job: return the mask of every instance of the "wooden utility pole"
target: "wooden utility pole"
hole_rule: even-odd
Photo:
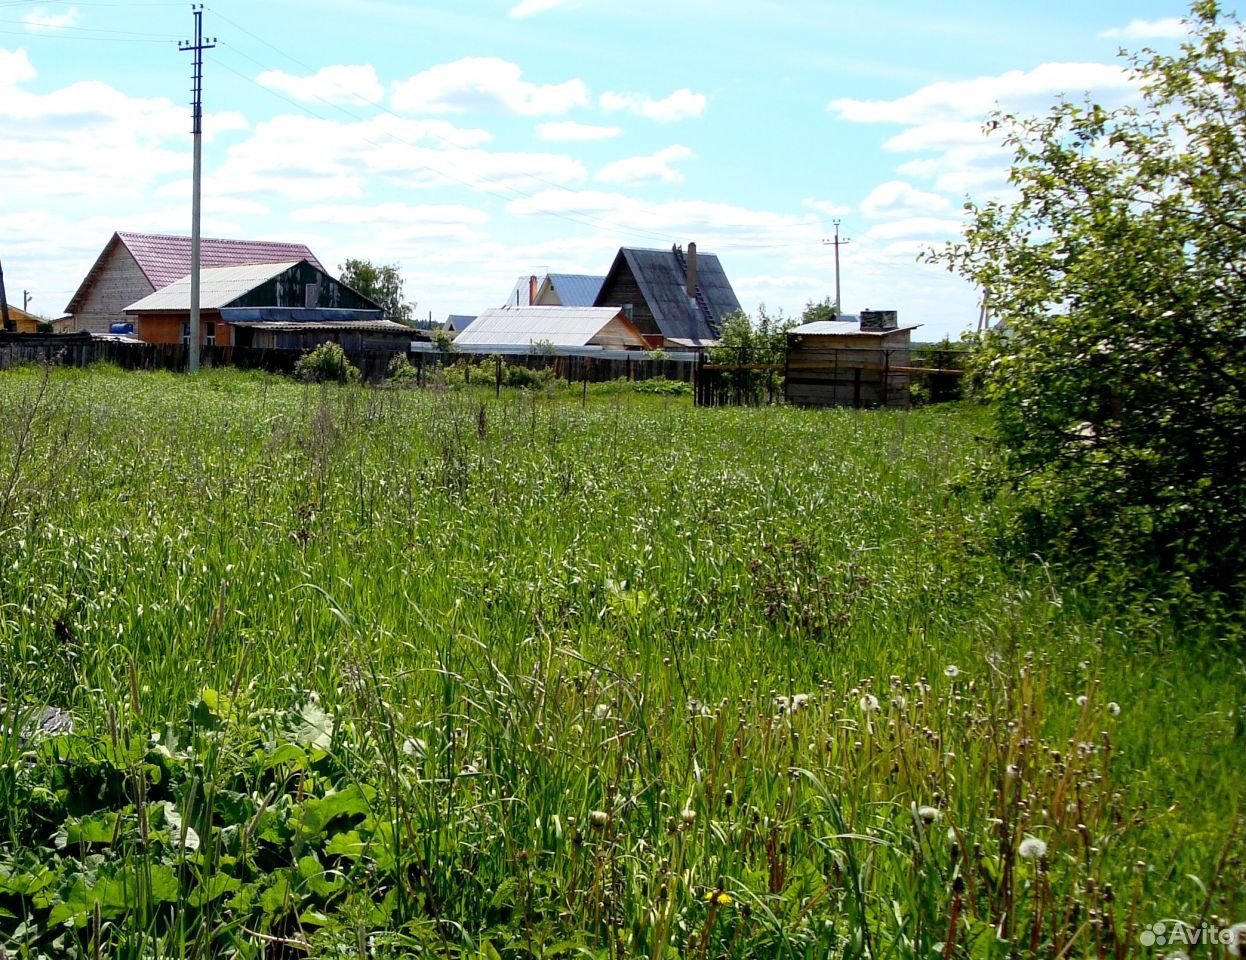
[[[834,247],[835,271],[835,304],[837,317],[842,314],[841,275],[840,266],[840,248],[851,243],[851,240],[847,238],[841,239],[840,234],[841,219],[833,220],[835,231],[834,239],[827,239],[822,242],[826,245]]]
[[[6,332],[15,332],[16,328],[8,310],[7,299],[5,291],[3,269],[2,264],[0,264],[0,318],[3,322],[3,330]]]
[[[216,47],[215,37],[205,41],[203,34],[203,4],[197,4],[192,8],[195,24],[195,38],[193,42],[185,42],[179,45],[180,52],[193,52],[193,102],[192,106],[193,162],[191,257],[190,289],[189,372],[196,373],[200,365],[200,277],[201,241],[202,127],[203,51]]]

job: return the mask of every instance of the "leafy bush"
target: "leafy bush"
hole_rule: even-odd
[[[359,370],[350,362],[341,346],[336,343],[326,342],[300,357],[295,366],[295,376],[304,382],[323,383],[330,382],[346,384],[357,383],[360,378]]]
[[[692,394],[693,389],[691,384],[683,381],[660,378],[634,381],[631,388],[638,393],[666,396],[688,396]]]
[[[405,354],[394,354],[388,364],[386,376],[390,383],[397,386],[413,386],[417,384],[419,375],[417,370],[411,364]]]
[[[1199,0],[1188,21],[1192,36],[1177,55],[1138,54],[1130,62],[1146,103],[1111,111],[1092,104],[1059,103],[1045,118],[998,117],[993,123],[1016,153],[1011,178],[1020,199],[976,207],[964,241],[936,256],[990,293],[994,310],[1009,332],[986,337],[981,367],[986,397],[993,402],[1000,453],[990,477],[1013,492],[1021,505],[1027,549],[1035,543],[1051,547],[1050,555],[1115,559],[1123,569],[1150,571],[1165,583],[1188,576],[1199,590],[1246,597],[1246,474],[1241,465],[1246,433],[1246,236],[1240,211],[1246,208],[1246,57],[1240,24],[1211,0]]]

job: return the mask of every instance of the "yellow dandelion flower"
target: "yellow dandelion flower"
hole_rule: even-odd
[[[720,889],[708,892],[705,898],[707,903],[718,906],[724,906],[732,903],[732,897]]]

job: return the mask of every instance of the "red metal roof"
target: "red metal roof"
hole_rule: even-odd
[[[73,315],[102,268],[110,252],[118,242],[125,247],[156,292],[190,274],[191,242],[190,237],[119,232],[111,238],[66,308],[66,313]],[[275,242],[245,241],[202,238],[201,243],[201,267],[205,269],[261,263],[282,263],[306,260],[323,272],[329,273],[304,244]]]
[[[155,289],[159,290],[189,275],[191,267],[191,240],[187,237],[129,233],[117,233],[118,239],[124,244]],[[304,244],[214,239],[203,238],[201,242],[201,268],[206,269],[251,264],[262,264],[292,262],[305,259],[324,272],[323,267],[308,248]]]

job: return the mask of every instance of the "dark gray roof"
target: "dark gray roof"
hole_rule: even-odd
[[[443,328],[444,330],[452,332],[461,332],[467,329],[468,326],[477,319],[477,315],[471,315],[449,314]]]
[[[549,274],[548,279],[559,297],[562,307],[593,307],[606,278],[602,276],[567,274]]]
[[[697,252],[698,302],[694,304],[687,296],[685,255],[678,249],[660,250],[636,248],[621,248],[608,275],[597,305],[603,306],[604,290],[624,268],[630,269],[664,337],[698,341],[715,341],[726,317],[742,308],[716,255]]]

